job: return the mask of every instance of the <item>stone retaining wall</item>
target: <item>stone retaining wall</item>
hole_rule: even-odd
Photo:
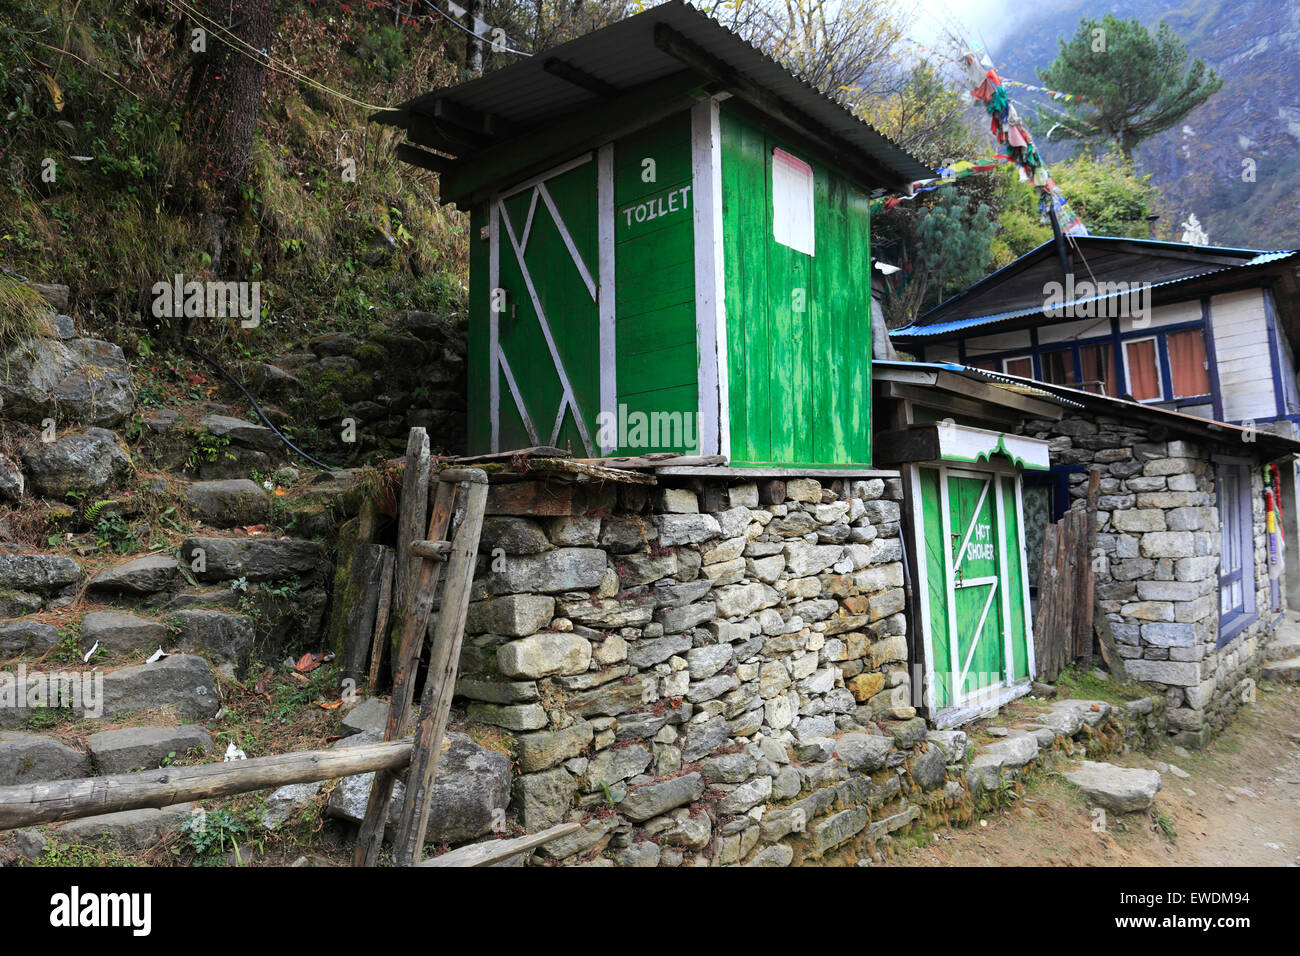
[[[1084,507],[1088,470],[1101,470],[1098,524],[1097,596],[1110,623],[1130,678],[1164,688],[1169,728],[1180,743],[1202,747],[1251,691],[1262,660],[1262,637],[1269,631],[1267,556],[1260,468],[1253,468],[1254,527],[1258,618],[1222,647],[1218,647],[1220,524],[1216,501],[1214,449],[1184,440],[1156,441],[1147,430],[1113,418],[1081,412],[1056,422],[1028,421],[1022,430],[1050,441],[1052,465],[1076,464],[1085,470],[1069,476],[1072,507]]]
[[[471,719],[517,733],[518,776],[512,805],[530,832],[554,824],[578,807],[595,815],[585,837],[550,848],[551,854],[578,855],[605,846],[615,828],[629,834],[624,861],[671,863],[701,857],[732,863],[794,831],[794,825],[761,827],[766,806],[821,792],[805,813],[809,821],[840,799],[832,785],[848,779],[847,765],[834,758],[837,734],[885,733],[897,724],[923,739],[926,725],[915,717],[908,674],[898,479],[683,482],[679,487],[605,489],[545,517],[495,514],[485,521],[481,550],[484,567],[470,611],[458,690]],[[893,737],[866,737],[854,767],[885,758]],[[495,510],[513,510],[494,493]]]

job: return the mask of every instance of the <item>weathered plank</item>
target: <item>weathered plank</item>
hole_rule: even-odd
[[[573,514],[573,485],[557,482],[525,481],[512,484],[493,485],[489,488],[486,510],[487,515],[564,516]]]
[[[413,743],[408,739],[327,750],[308,751],[194,766],[170,767],[134,773],[0,787],[0,830],[136,809],[159,807],[306,782],[335,779],[373,771],[389,772],[408,765]]]
[[[411,556],[408,548],[401,547],[400,537],[396,561],[405,553],[416,566],[416,575],[406,604],[394,614],[394,630],[397,640],[393,661],[393,686],[384,740],[392,740],[402,733],[412,701],[420,656],[443,563]],[[359,866],[377,865],[395,778],[391,773],[381,772],[376,775],[369,796],[366,814],[359,831],[354,852],[354,865]],[[455,499],[455,485],[439,481],[425,539],[442,540],[450,523]],[[408,493],[427,505],[427,494],[424,484],[417,484]],[[401,586],[401,577],[395,573],[395,587]]]
[[[399,503],[397,535],[398,546],[395,561],[395,579],[393,616],[396,622],[403,621],[405,609],[413,592],[419,561],[402,544],[421,537],[420,531],[424,528],[428,504],[427,489],[430,478],[430,444],[426,430],[418,428],[411,428],[403,470],[403,479]]]
[[[371,649],[368,686],[373,690],[377,686],[387,643],[386,637],[391,608],[395,559],[395,555],[392,549],[385,548],[380,573],[380,588],[375,617]]]
[[[465,511],[451,548],[443,597],[435,630],[416,734],[416,749],[407,778],[406,797],[394,840],[394,862],[401,867],[418,863],[427,827],[429,804],[456,681],[456,676],[478,551],[488,487],[486,475],[480,472],[479,478],[468,483],[465,493]]]
[[[568,822],[555,825],[536,834],[510,839],[490,840],[458,848],[415,864],[422,867],[470,867],[487,866],[528,851],[574,833],[583,826],[577,822]]]
[[[340,660],[343,677],[358,679],[367,673],[366,658],[370,646],[381,586],[381,578],[386,550],[382,545],[357,544],[352,563],[349,589],[338,599],[347,601],[342,651]]]

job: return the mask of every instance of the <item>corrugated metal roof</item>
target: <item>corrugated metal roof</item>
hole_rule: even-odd
[[[937,363],[873,360],[873,365],[903,369],[925,368],[946,371],[1046,400],[1082,409],[1104,409],[1110,414],[1160,420],[1184,432],[1194,432],[1216,441],[1260,445],[1285,454],[1300,452],[1300,441],[1259,429],[1249,429],[1233,424],[1148,405],[1125,399],[1087,392],[1077,389],[952,363]]]
[[[708,16],[680,0],[672,1],[468,82],[422,95],[400,105],[395,111],[375,114],[371,119],[410,130],[412,112],[431,114],[435,100],[445,99],[464,109],[501,118],[520,131],[539,129],[560,119],[608,101],[596,93],[549,73],[545,64],[554,58],[624,92],[683,71],[684,63],[658,48],[654,31],[660,23],[678,32],[708,54],[767,91],[829,133],[840,143],[890,172],[898,183],[933,177],[935,172],[847,109]],[[423,143],[441,149],[440,143]]]
[[[1081,403],[1041,388],[1038,384],[1021,378],[954,363],[938,362],[917,362],[886,360],[873,360],[873,367],[897,368],[905,370],[920,369],[931,369],[949,372],[974,380],[981,381],[996,387],[1022,395],[1041,399],[1052,403],[1080,408],[1084,407]]]
[[[913,324],[890,332],[890,337],[904,341],[943,335],[1043,313],[1044,306],[1034,306],[1010,311],[970,317],[949,322],[926,325]],[[1151,289],[1166,287],[1214,275],[1267,264],[1295,256],[1300,250],[1284,250],[1261,252],[1250,250],[1232,250],[1239,251],[1257,252],[1254,256],[1238,265],[1223,267],[1150,284]],[[1080,298],[1068,303],[1062,303],[1061,308],[1129,296],[1131,292],[1125,291],[1110,294]]]

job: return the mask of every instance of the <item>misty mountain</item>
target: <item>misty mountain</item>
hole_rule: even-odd
[[[1300,9],[1298,0],[1126,0],[1050,0],[1018,15],[1014,29],[992,45],[993,59],[1005,77],[1037,84],[1037,69],[1047,67],[1059,49],[1058,39],[1073,34],[1083,16],[1099,17],[1108,12],[1122,18],[1136,18],[1149,28],[1164,19],[1186,43],[1190,58],[1200,57],[1224,79],[1224,88],[1175,127],[1143,143],[1136,156],[1140,171],[1151,173],[1164,195],[1166,217],[1157,225],[1161,238],[1179,238],[1181,221],[1195,212],[1215,244],[1264,248],[1297,247],[1300,242]],[[1008,88],[1024,115],[1034,116],[1033,103],[1057,107],[1049,98],[1014,87]],[[1046,130],[1033,129],[1048,164],[1068,156],[1074,145],[1042,141]],[[1255,182],[1242,179],[1253,164]]]

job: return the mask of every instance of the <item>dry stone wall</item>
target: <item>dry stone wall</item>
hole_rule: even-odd
[[[928,731],[910,703],[900,526],[901,485],[896,478],[827,482],[804,478],[785,481],[717,481],[649,489],[627,486],[584,501],[577,513],[538,517],[496,514],[486,518],[481,549],[484,565],[470,609],[458,691],[471,719],[516,734],[518,769],[511,808],[531,832],[583,811],[593,814],[582,834],[546,849],[549,857],[576,860],[607,847],[619,831],[612,856],[624,863],[787,861],[796,851],[781,839],[800,833],[799,852],[816,856],[864,829],[876,806],[908,814],[894,770]],[[942,787],[948,756],[934,747],[921,757],[923,779]],[[888,765],[890,782],[874,789],[869,774]]]
[[[1169,729],[1180,743],[1202,747],[1251,693],[1262,659],[1262,638],[1269,628],[1267,554],[1260,468],[1253,469],[1255,579],[1259,617],[1222,647],[1216,647],[1219,635],[1220,518],[1216,500],[1214,448],[1183,440],[1156,440],[1149,430],[1105,416],[1079,412],[1057,422],[1028,421],[1022,430],[1049,441],[1052,464],[1081,465],[1085,471],[1069,475],[1072,508],[1085,506],[1088,470],[1101,471],[1096,571],[1097,599],[1108,618],[1130,678],[1164,688]]]

